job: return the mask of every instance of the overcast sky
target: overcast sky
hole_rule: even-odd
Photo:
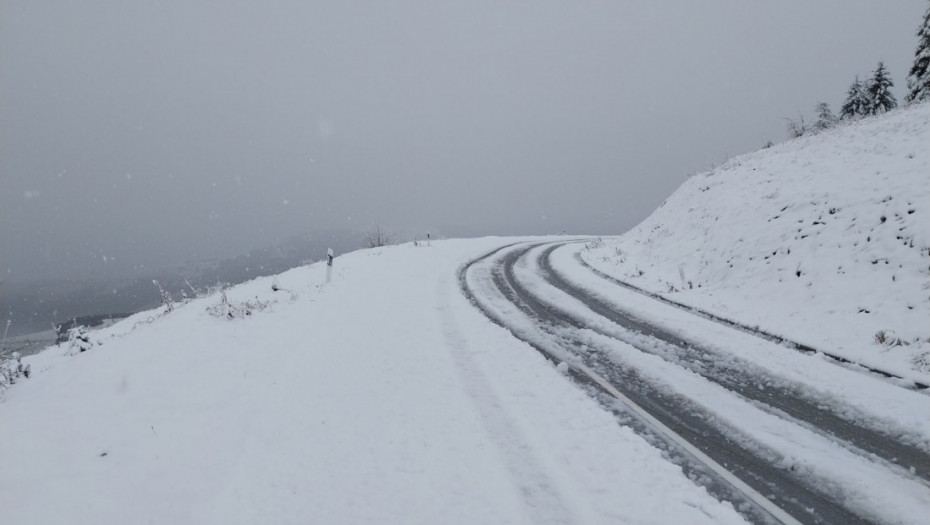
[[[926,0],[874,0],[458,1],[85,1],[4,0],[0,5],[0,278],[83,277],[236,254],[322,228],[364,229],[376,223],[392,231],[456,236],[559,233],[621,233],[643,219],[690,174],[785,136],[785,119],[826,100],[836,111],[855,74],[866,76],[884,59],[902,99]]]

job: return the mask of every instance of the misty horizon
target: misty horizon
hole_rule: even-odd
[[[620,234],[645,218],[688,176],[785,136],[785,119],[811,115],[816,102],[827,101],[836,111],[854,76],[867,77],[881,59],[891,72],[900,101],[926,1],[912,0],[886,4],[866,2],[692,3],[681,0],[657,4],[535,2],[531,4],[488,2],[448,5],[414,2],[368,3],[126,2],[107,6],[4,1],[0,14],[0,277],[7,282],[65,278],[98,279],[141,266],[150,269],[234,256],[320,231],[362,232],[377,224],[405,238],[428,231],[446,237],[561,233]]]

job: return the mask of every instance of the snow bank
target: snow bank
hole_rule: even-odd
[[[930,179],[930,105],[923,104],[788,142],[732,159],[719,168],[689,178],[666,202],[642,223],[618,239],[609,239],[602,247],[584,252],[583,258],[598,269],[630,283],[678,301],[878,368],[921,373],[930,380]]]

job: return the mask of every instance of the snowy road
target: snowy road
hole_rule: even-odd
[[[639,435],[616,424],[616,419],[526,345],[490,322],[460,294],[456,273],[461,264],[514,239],[435,240],[430,248],[409,244],[339,255],[328,283],[325,262],[301,267],[164,309],[143,312],[92,334],[93,348],[80,353],[64,344],[25,358],[34,374],[0,393],[0,520],[4,525],[93,523],[276,524],[336,523],[475,524],[681,523],[715,525],[745,522],[729,503],[716,500]],[[252,315],[228,316],[249,307]]]
[[[924,523],[930,504],[927,457],[930,450],[930,395],[889,379],[786,348],[613,285],[581,265],[575,255],[587,245],[562,238],[437,240],[429,247],[407,244],[340,255],[329,282],[325,263],[316,263],[131,317],[91,334],[93,345],[85,353],[64,344],[24,358],[34,373],[0,393],[0,506],[3,524],[135,523],[245,524],[254,523],[509,523],[513,524],[618,523]]]
[[[719,498],[732,501],[751,521],[798,521],[805,523],[920,522],[930,503],[930,439],[925,419],[928,396],[863,371],[840,366],[820,356],[803,355],[768,341],[689,313],[610,283],[581,265],[576,256],[582,243],[521,243],[504,247],[462,268],[462,288],[487,315],[554,361],[565,361],[578,381],[591,383],[580,370],[590,369],[649,415],[644,419],[618,401],[611,406],[635,429],[655,441]],[[676,442],[682,439],[701,451],[694,455]],[[732,473],[739,481],[727,480]]]

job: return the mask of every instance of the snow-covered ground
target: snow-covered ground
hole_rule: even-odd
[[[922,104],[788,142],[732,159],[719,168],[689,178],[659,209],[630,232],[582,253],[585,262],[621,280],[680,302],[879,369],[930,382],[930,148],[930,104]]]
[[[247,283],[227,291],[227,305],[217,294],[189,302],[164,315],[161,310],[139,314],[92,334],[93,347],[82,354],[62,346],[26,358],[33,376],[4,391],[0,403],[0,506],[3,524],[60,523],[742,523],[730,504],[716,501],[645,441],[616,420],[537,353],[482,316],[459,292],[455,270],[465,261],[509,241],[490,239],[434,242],[432,247],[401,246],[356,252],[337,258],[332,283],[325,284],[325,266],[318,264]]]
[[[731,504],[717,501],[646,441],[618,421],[536,351],[484,317],[460,292],[457,271],[464,263],[516,239],[488,238],[365,250],[338,257],[330,283],[323,264],[302,267],[165,309],[141,313],[92,333],[87,352],[65,345],[23,358],[33,373],[0,393],[0,518],[6,523],[742,523]],[[551,266],[570,282],[743,366],[747,377],[770,386],[791,389],[864,428],[880,431],[924,452],[930,445],[927,393],[764,341],[615,286],[578,264],[576,253],[601,272],[669,298],[917,381],[930,382],[930,222],[922,218],[930,209],[930,105],[926,104],[742,156],[711,172],[692,177],[650,217],[627,235],[601,243],[569,244],[553,251]],[[835,441],[827,434],[760,407],[682,367],[674,353],[648,341],[634,349],[638,335],[625,333],[542,281],[535,263],[518,266],[516,276],[535,293],[585,321],[585,336],[663,389],[692,400],[723,426],[773,452],[773,462],[831,484],[859,515],[908,522],[923,517],[930,493],[918,475]],[[520,324],[512,304],[501,301],[506,322]],[[538,330],[525,319],[522,330]]]

